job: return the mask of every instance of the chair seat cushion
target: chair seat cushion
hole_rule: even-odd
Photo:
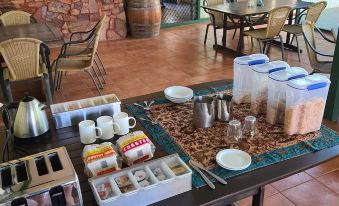
[[[334,63],[330,62],[319,62],[314,65],[311,66],[314,68],[314,72],[319,73],[327,73],[327,74],[331,73],[332,65]]]
[[[285,25],[282,30],[288,33],[294,34],[297,35],[302,35],[302,26],[300,25]]]
[[[261,29],[257,29],[246,31],[244,33],[245,35],[258,39],[264,39],[266,38],[266,34],[267,32],[266,28],[259,28]]]
[[[57,71],[83,71],[87,69],[90,69],[91,65],[91,61],[89,60],[78,59],[68,58],[59,58],[57,62]]]
[[[88,48],[86,51],[86,47],[76,46],[68,46],[65,52],[66,57],[67,56],[76,54],[75,55],[77,56],[71,56],[71,58],[78,59],[82,59],[89,60],[92,54],[93,50],[93,48]],[[80,53],[82,54],[79,54]]]

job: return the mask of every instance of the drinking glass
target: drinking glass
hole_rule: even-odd
[[[256,117],[252,116],[248,116],[244,118],[246,119],[245,120],[242,133],[243,133],[243,134],[246,138],[250,138],[250,139],[254,138],[255,135],[257,131],[256,123],[257,125]]]
[[[228,140],[232,143],[237,143],[242,137],[242,132],[241,125],[240,121],[236,120],[231,120],[229,123],[227,132],[227,136]]]

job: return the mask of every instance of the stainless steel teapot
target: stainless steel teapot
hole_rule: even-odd
[[[19,103],[15,117],[13,128],[14,132],[14,136],[18,138],[34,138],[44,134],[50,130],[49,125],[45,109],[46,105],[43,104],[33,97],[26,95]]]

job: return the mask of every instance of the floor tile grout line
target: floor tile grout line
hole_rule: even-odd
[[[339,193],[338,193],[330,188],[325,184],[320,181],[316,178],[315,177],[315,181],[316,181],[321,184],[328,189],[334,193],[339,197]],[[333,170],[336,171],[338,170]],[[329,174],[328,172],[327,174]]]

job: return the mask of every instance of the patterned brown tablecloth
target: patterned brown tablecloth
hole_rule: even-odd
[[[215,156],[221,150],[227,148],[237,148],[247,152],[252,156],[260,154],[280,148],[295,144],[304,141],[311,140],[320,136],[320,132],[314,132],[304,135],[300,135],[288,136],[283,133],[283,125],[272,126],[266,122],[266,115],[257,115],[257,127],[258,131],[253,139],[244,138],[237,144],[232,144],[226,136],[228,124],[225,122],[216,121],[213,127],[205,129],[201,128],[195,128],[193,124],[193,108],[192,101],[184,104],[175,104],[171,103],[155,105],[150,112],[150,114],[166,131],[185,152],[189,157],[202,163],[205,167],[212,168],[216,166]],[[234,105],[234,118],[242,122],[243,123],[245,117],[250,114],[250,104],[242,104],[238,105]]]

